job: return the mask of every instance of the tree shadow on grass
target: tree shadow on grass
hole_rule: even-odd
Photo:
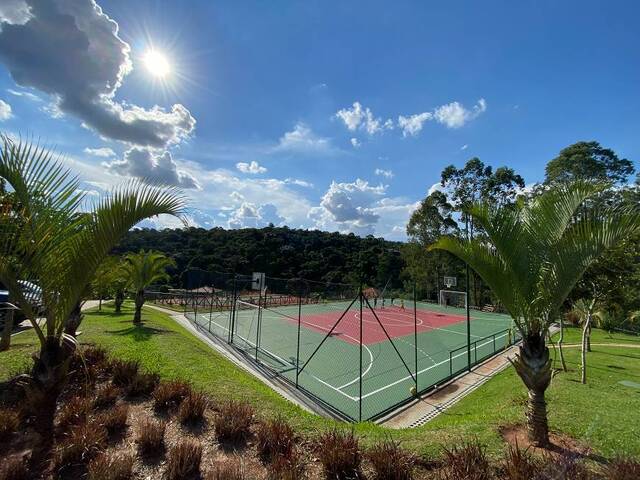
[[[163,335],[173,333],[167,330],[141,325],[133,325],[126,328],[115,330],[107,330],[105,333],[122,336],[131,337],[135,342],[148,341],[153,335]]]

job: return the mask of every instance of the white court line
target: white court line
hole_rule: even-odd
[[[439,330],[451,333],[453,333],[466,336],[466,332],[459,332],[452,330],[444,328],[436,327],[431,325],[425,324],[426,327],[431,329],[434,330]],[[484,337],[477,335],[471,334],[471,337],[480,338],[484,338]],[[413,318],[410,314],[404,314],[405,316],[409,316]],[[455,322],[458,323],[462,323],[460,322]],[[435,312],[433,313],[437,313],[439,312]]]
[[[412,378],[412,376],[408,376],[401,379],[382,387],[362,396],[363,399],[378,393],[407,380]],[[450,359],[447,359],[419,371],[418,375],[450,361]],[[467,349],[461,353],[450,358],[453,359],[457,358],[463,355],[467,355]],[[478,347],[479,346],[483,346],[493,342],[493,338],[492,340],[476,346],[476,352]],[[500,337],[506,337],[507,335],[506,333]],[[500,338],[499,336],[495,338]],[[356,397],[356,401],[358,400]]]

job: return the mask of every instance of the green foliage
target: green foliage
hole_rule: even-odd
[[[549,184],[579,180],[619,183],[626,183],[628,179],[635,171],[632,162],[626,159],[620,159],[613,150],[602,147],[599,143],[594,141],[586,142],[582,141],[564,148],[559,155],[548,163],[545,170],[545,183]]]
[[[180,276],[185,270],[192,269],[250,274],[254,271],[266,272],[267,276],[282,278],[303,278],[315,281],[344,283],[360,281],[361,265],[364,270],[364,283],[381,287],[391,278],[394,287],[401,286],[400,273],[404,265],[398,252],[401,244],[370,236],[362,238],[355,235],[293,229],[285,227],[267,227],[260,229],[253,228],[234,230],[215,228],[208,230],[200,228],[154,230],[138,229],[128,232],[113,253],[122,254],[143,250],[154,250],[174,259],[176,267],[167,269],[170,276],[170,284],[175,287],[184,287],[184,278]]]
[[[167,272],[167,268],[175,268],[175,262],[160,252],[148,251],[141,250],[139,253],[130,253],[125,256],[125,261],[122,267],[124,274],[130,288],[135,291],[140,291],[152,284],[165,281],[170,278]]]
[[[599,191],[598,187],[582,182],[561,186],[547,191],[527,203],[521,201],[515,208],[493,207],[486,203],[477,204],[470,209],[470,213],[486,232],[488,241],[475,239],[470,241],[445,236],[435,244],[433,248],[447,250],[469,263],[490,287],[512,316],[523,335],[544,332],[552,320],[556,318],[563,303],[586,269],[603,253],[629,236],[640,232],[640,211],[605,207],[600,210],[593,210],[589,216],[575,217],[583,203]]]

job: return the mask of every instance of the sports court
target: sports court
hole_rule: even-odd
[[[202,328],[230,342],[251,359],[265,365],[306,392],[313,398],[350,420],[375,419],[411,398],[411,388],[417,384],[417,392],[423,391],[465,370],[468,364],[466,308],[418,302],[395,300],[393,306],[387,299],[385,307],[360,296],[350,301],[331,301],[306,304],[263,307],[237,300],[235,310],[191,312],[186,315]],[[511,320],[507,315],[471,310],[471,363],[475,364],[501,350],[511,341]]]

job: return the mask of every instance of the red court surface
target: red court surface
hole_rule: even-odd
[[[414,310],[403,310],[399,307],[394,306],[383,309],[376,309],[376,314],[391,339],[414,333]],[[440,313],[422,310],[417,310],[417,332],[419,333],[457,323],[466,320],[465,316]],[[351,309],[344,316],[338,325],[333,331],[332,336],[352,344],[360,344],[360,331],[359,310]],[[310,329],[327,334],[343,313],[338,311],[332,311],[309,315],[302,315],[302,325]],[[367,345],[387,341],[387,337],[371,310],[366,307],[363,311],[363,343]]]

